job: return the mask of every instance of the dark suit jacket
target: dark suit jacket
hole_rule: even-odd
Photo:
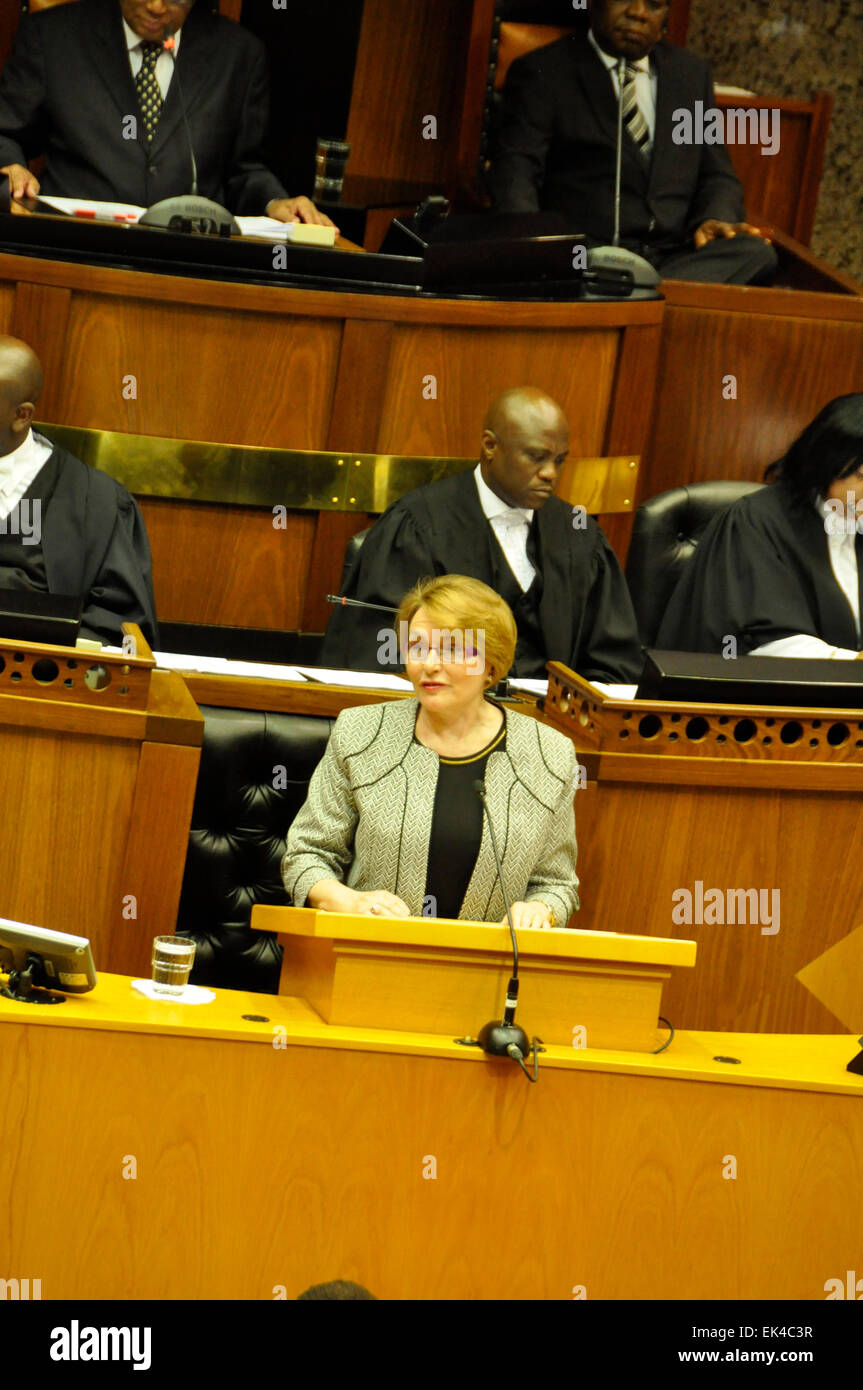
[[[22,18],[12,57],[0,76],[0,167],[45,154],[46,164],[40,182],[44,194],[131,203],[145,207],[165,198],[191,191],[190,156],[175,73],[149,151],[143,139],[124,139],[124,116],[136,116],[139,135],[143,132],[118,0],[83,0]],[[199,193],[222,203],[235,213],[262,214],[270,199],[287,196],[280,182],[258,159],[268,115],[267,54],[258,40],[241,26],[211,14],[199,2],[186,19],[176,59],[197,161]]]
[[[488,180],[498,211],[560,210],[571,219],[574,227],[601,243],[612,240],[617,106],[613,80],[585,35],[573,33],[514,62],[508,72],[500,131]],[[689,242],[694,229],[708,217],[734,222],[744,220],[743,193],[724,146],[678,145],[672,141],[673,113],[681,108],[693,109],[696,99],[713,106],[713,90],[708,63],[689,51],[660,42],[651,54],[657,77],[656,125],[651,160],[647,161],[625,131],[622,164],[621,226],[623,242],[661,247]]]

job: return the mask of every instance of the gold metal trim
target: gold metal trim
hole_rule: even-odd
[[[301,510],[380,513],[406,493],[422,485],[472,469],[477,459],[277,449],[191,441],[39,423],[38,431],[91,466],[103,470],[138,497],[152,497],[199,502]],[[618,458],[569,461],[558,495],[568,502],[583,504],[589,512],[632,510],[639,458],[629,455]]]

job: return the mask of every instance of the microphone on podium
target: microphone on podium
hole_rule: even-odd
[[[239,233],[239,226],[226,208],[212,200],[199,196],[197,163],[178,66],[175,56],[175,39],[167,24],[161,41],[163,50],[170,55],[173,67],[173,82],[175,82],[189,151],[191,170],[191,188],[189,194],[164,199],[150,206],[136,225],[165,228],[174,231],[226,237]]]
[[[517,1061],[531,1081],[536,1081],[538,1056],[534,1049],[534,1076],[530,1075],[523,1063],[531,1050],[531,1045],[524,1030],[514,1022],[518,996],[518,948],[510,904],[502,872],[502,866],[493,825],[486,799],[484,780],[476,779],[473,784],[473,789],[481,801],[488,825],[498,876],[504,900],[513,949],[513,971],[507,989],[503,1019],[485,1024],[478,1034],[478,1042],[487,1054],[497,1056],[508,1056]]]

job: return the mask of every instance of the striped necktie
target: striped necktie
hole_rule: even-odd
[[[163,99],[155,74],[155,67],[159,56],[163,50],[163,44],[156,42],[141,42],[142,63],[135,79],[135,86],[144,125],[145,138],[148,145],[152,142],[163,103]]]
[[[634,64],[626,63],[623,94],[623,120],[626,129],[640,151],[645,157],[649,156],[651,144],[647,122],[637,102],[636,87],[636,80],[639,70]]]

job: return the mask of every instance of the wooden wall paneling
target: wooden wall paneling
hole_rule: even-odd
[[[143,298],[76,293],[65,344],[66,381],[56,420],[62,424],[225,443],[316,449],[325,448],[341,338],[338,319],[266,315],[217,307],[183,306]]]
[[[201,749],[148,741],[141,745],[129,836],[125,848],[119,881],[120,897],[116,911],[116,924],[99,965],[106,970],[150,979],[152,966],[152,937],[175,932]],[[130,899],[134,899],[134,916],[131,909]]]
[[[473,0],[470,22],[463,102],[458,135],[458,188],[472,199],[484,200],[487,195],[479,174],[479,157],[486,101],[491,39],[497,0]]]
[[[863,922],[863,893],[851,867],[863,851],[863,827],[859,795],[748,788],[717,788],[655,784],[635,769],[630,779],[591,783],[576,795],[581,911],[575,916],[578,927],[693,939],[699,943],[696,970],[673,976],[663,996],[663,1012],[677,1028],[741,1031],[833,1033],[846,1030],[794,978],[796,972]],[[705,888],[779,889],[780,923],[776,934],[762,934],[761,925],[677,925],[672,921],[673,892],[684,887],[692,892],[697,879]],[[645,848],[624,874],[620,872],[621,847],[641,843]],[[844,851],[837,861],[834,846],[841,844]]]
[[[0,283],[0,332],[11,335],[15,311],[15,303],[17,295],[16,285],[9,282]]]
[[[315,524],[314,512],[288,512],[286,529],[274,528],[272,513],[264,509],[141,497],[140,502],[151,545],[157,616],[163,621],[285,629],[299,628],[306,595]]]
[[[413,0],[408,8],[401,0],[365,0],[347,134],[351,146],[350,173],[397,180],[416,180],[443,188],[455,170],[469,37],[469,17],[462,0]],[[423,139],[423,119],[431,114],[437,121],[437,139]]]
[[[140,744],[131,740],[79,734],[75,735],[4,724],[1,730],[3,752],[0,764],[0,804],[8,808],[0,841],[0,916],[91,938],[98,970],[120,902],[120,873],[130,817]]]
[[[863,304],[849,300],[849,308],[861,318],[858,322],[826,318],[827,311],[836,313],[846,303],[838,297],[811,296],[823,302],[825,317],[802,317],[807,301],[797,295],[801,317],[774,316],[769,312],[772,296],[732,313],[667,304],[656,391],[656,409],[642,473],[640,495],[642,500],[679,484],[717,478],[760,480],[764,468],[783,453],[794,438],[824,405],[839,394],[862,389],[863,381]],[[722,382],[728,377],[736,378],[736,399],[725,399]],[[747,293],[757,296],[769,294],[758,290]]]
[[[617,456],[627,452],[640,455],[648,435],[654,406],[662,330],[661,324],[642,326],[627,326],[622,333],[603,453],[607,456]],[[632,528],[634,510],[644,496],[640,469],[634,477],[633,511],[600,515],[597,519],[615,551],[621,564],[625,564]]]
[[[799,206],[792,234],[807,247],[811,242],[817,210],[818,195],[824,166],[827,143],[833,111],[834,99],[833,94],[819,91],[814,94],[815,108],[810,129],[806,160],[800,185]]]
[[[69,359],[68,338],[72,300],[71,290],[65,288],[22,282],[17,285],[9,333],[28,343],[39,356],[44,371],[44,383],[39,405],[42,418],[52,418],[57,410],[62,408],[67,372],[73,365]]]
[[[814,224],[833,100],[827,93],[816,93],[811,101],[764,96],[717,93],[717,106],[724,111],[742,108],[759,112],[778,112],[778,147],[773,154],[763,154],[761,140],[727,144],[730,158],[743,186],[748,219],[777,226],[808,246]]]
[[[516,334],[500,328],[398,325],[394,331],[389,379],[384,404],[379,447],[383,453],[477,457],[483,420],[488,404],[501,391],[512,386],[535,385],[555,396],[568,418],[571,455],[590,457],[602,454],[620,329],[538,329]],[[434,376],[436,399],[424,398],[424,381]]]
[[[335,385],[324,447],[329,450],[352,450],[360,452],[377,451],[384,392],[389,370],[390,355],[394,324],[387,321],[369,323],[359,319],[347,319],[344,323]]]
[[[376,452],[384,393],[388,373],[393,324],[385,321],[370,323],[350,319],[345,322],[335,390],[329,424],[327,448],[361,452]],[[308,570],[305,601],[299,626],[309,632],[326,630],[331,610],[325,595],[339,592],[346,545],[350,537],[374,520],[364,513],[326,512],[317,513],[314,537]]]

